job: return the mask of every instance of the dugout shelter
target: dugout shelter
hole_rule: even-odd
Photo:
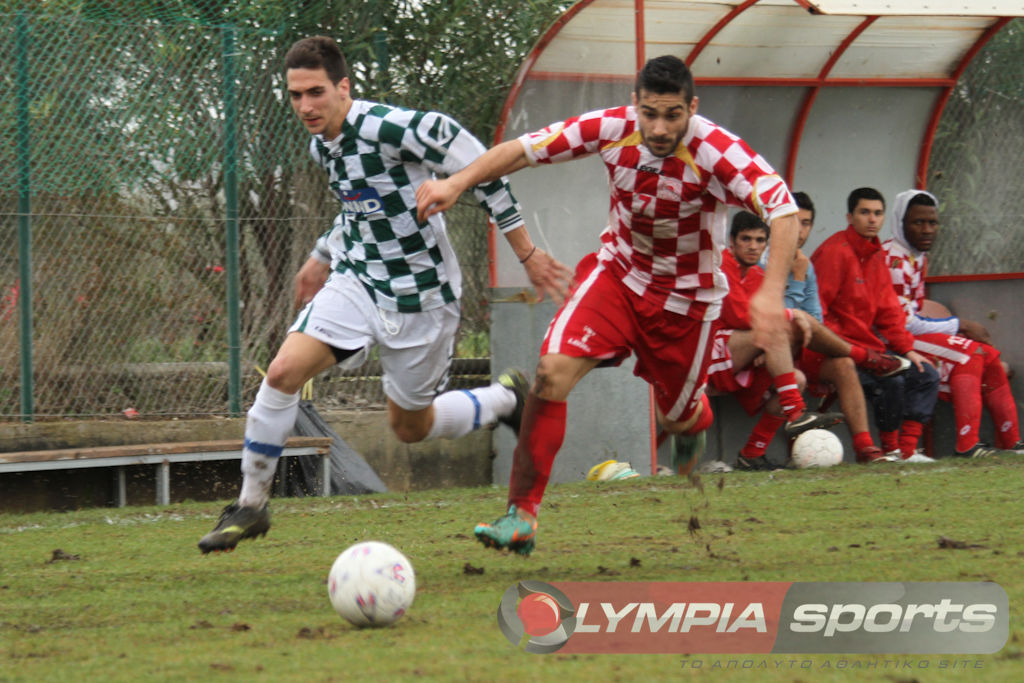
[[[506,140],[582,112],[628,103],[637,70],[650,57],[671,53],[687,61],[695,76],[700,113],[742,137],[780,172],[792,189],[809,192],[817,207],[816,228],[805,248],[809,254],[822,240],[845,226],[845,196],[856,186],[876,186],[890,199],[909,187],[928,188],[929,159],[943,110],[961,75],[983,46],[1015,16],[1024,16],[1024,0],[943,0],[895,2],[871,0],[581,0],[552,25],[522,65],[505,104],[496,141]],[[598,370],[585,377],[570,397],[567,435],[550,480],[580,480],[593,465],[611,458],[628,461],[642,472],[650,472],[656,461],[667,462],[667,449],[654,450],[653,404],[646,384],[632,375],[632,359],[619,368]],[[511,178],[535,241],[570,267],[599,246],[598,235],[607,223],[607,183],[602,163],[596,158],[525,170]],[[549,301],[533,305],[523,298],[529,284],[513,253],[492,243],[492,363],[534,368],[541,339],[556,309]],[[1024,367],[1024,353],[1007,347],[1024,331],[1024,320],[1013,301],[1021,282],[1012,276],[963,298],[957,311],[966,317],[983,318],[971,307],[1001,305],[1012,313],[995,334],[1011,364]],[[732,460],[753,425],[734,403],[717,402],[709,454]],[[495,484],[507,484],[514,441],[500,429],[496,434]],[[838,428],[850,454],[852,450],[843,428]],[[780,438],[769,453],[780,453]]]

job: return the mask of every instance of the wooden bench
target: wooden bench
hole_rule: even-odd
[[[168,505],[170,496],[169,485],[170,463],[241,459],[243,442],[239,439],[208,441],[146,444],[0,453],[0,473],[102,467],[117,467],[117,500],[119,508],[126,505],[126,481],[124,467],[130,465],[156,465],[156,505]],[[322,462],[322,495],[330,496],[330,447],[333,439],[329,437],[290,437],[281,456],[320,455]]]

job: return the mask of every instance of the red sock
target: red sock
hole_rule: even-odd
[[[967,363],[956,365],[950,374],[949,383],[957,432],[955,449],[963,454],[978,442],[978,433],[982,412],[982,387],[983,355],[974,355]]]
[[[902,423],[899,435],[899,447],[904,459],[914,454],[921,435],[923,431],[923,423],[905,419]]]
[[[707,393],[701,395],[701,402],[702,406],[701,413],[694,425],[682,434],[692,436],[704,431],[710,427],[713,421],[713,413]],[[684,423],[690,416],[680,419]]]
[[[793,420],[799,418],[804,412],[805,408],[805,404],[797,382],[795,372],[791,372],[774,376],[773,381],[780,400],[782,410],[786,420]]]
[[[888,453],[900,449],[899,436],[899,430],[895,430],[891,431],[880,431],[879,434],[881,443],[881,447],[884,452]]]
[[[755,426],[741,452],[744,457],[755,458],[764,456],[766,449],[778,430],[787,420],[783,417],[764,412]]]
[[[867,359],[867,351],[864,347],[853,344],[851,344],[851,350],[849,356],[857,366],[861,364]]]
[[[982,398],[995,424],[996,445],[1001,448],[1010,448],[1020,440],[1020,431],[1016,405],[1006,374],[999,357],[999,352],[992,349],[993,353],[989,353],[986,347],[985,365],[982,379],[984,384]]]
[[[518,508],[536,516],[548,481],[555,457],[564,440],[566,424],[567,406],[565,402],[548,401],[529,394],[525,403],[519,438],[515,449],[510,479],[509,504],[515,504]]]
[[[858,453],[869,447],[873,447],[874,445],[870,432],[864,431],[853,435],[853,443],[855,451]]]

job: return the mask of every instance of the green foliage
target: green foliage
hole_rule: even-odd
[[[302,0],[293,4],[269,0],[45,0],[33,3],[0,0],[0,58],[9,66],[27,60],[24,90],[16,77],[0,79],[0,277],[0,297],[8,296],[19,280],[16,244],[19,168],[16,102],[27,101],[29,114],[36,353],[38,363],[94,365],[134,361],[142,349],[154,353],[147,361],[169,363],[226,357],[226,275],[211,276],[227,267],[225,234],[227,222],[224,161],[228,147],[226,98],[236,102],[240,301],[243,367],[267,366],[295,313],[291,306],[292,277],[339,208],[308,157],[308,135],[296,121],[284,94],[282,55],[295,40],[313,34],[329,34],[342,45],[350,62],[356,96],[449,113],[488,143],[514,72],[541,32],[570,2],[554,0],[497,3],[437,0]],[[487,326],[488,262],[484,213],[476,206],[462,205],[449,214],[449,231],[464,269],[464,335],[480,334]],[[36,383],[36,403],[61,413],[61,402],[78,404],[90,394],[85,382],[44,381]],[[0,380],[17,383],[18,350],[16,325],[0,328]],[[223,396],[218,388],[212,396],[180,396],[180,406],[164,406],[165,412],[188,412]]]
[[[194,542],[214,525],[220,506],[188,502],[164,508],[94,509],[62,514],[1,514],[0,642],[6,680],[214,680],[253,676],[267,680],[345,680],[367,675],[379,680],[678,680],[683,655],[528,655],[510,645],[499,631],[494,615],[503,592],[517,581],[995,581],[1006,590],[1011,608],[1009,643],[995,656],[953,658],[981,662],[980,678],[1009,681],[1024,678],[1024,587],[1019,570],[1024,530],[1013,524],[1024,479],[1024,459],[999,462],[944,462],[937,466],[843,467],[826,470],[704,476],[699,488],[673,477],[551,486],[534,555],[526,559],[485,550],[470,538],[472,524],[500,514],[505,492],[487,488],[321,499],[283,499],[274,501],[274,527],[265,539],[243,542],[234,553],[201,557]],[[354,630],[330,609],[324,579],[335,556],[352,543],[369,538],[390,542],[411,558],[419,587],[413,609],[394,627],[381,630]],[[814,662],[813,680],[878,680],[887,656],[844,656],[844,660],[878,666],[832,678],[818,668],[836,657],[799,656]],[[786,661],[794,657],[692,654],[684,661],[723,662],[715,680],[751,680],[749,671],[724,669],[728,660]],[[758,672],[758,681],[793,681],[799,675],[784,667]],[[932,663],[925,680],[935,680],[937,661],[950,656],[898,658]],[[963,549],[940,547],[940,537],[966,542]]]

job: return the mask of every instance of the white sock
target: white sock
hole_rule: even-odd
[[[499,417],[511,414],[516,406],[516,398],[514,392],[500,384],[496,383],[486,387],[469,390],[457,390],[444,393],[433,400],[434,420],[426,439],[445,438],[458,438],[484,426],[494,423]]]
[[[245,430],[245,440],[241,468],[243,479],[239,500],[240,506],[261,508],[269,501],[271,488],[280,454],[296,420],[299,394],[287,394],[273,388],[264,380],[256,396],[255,402],[248,412]]]

